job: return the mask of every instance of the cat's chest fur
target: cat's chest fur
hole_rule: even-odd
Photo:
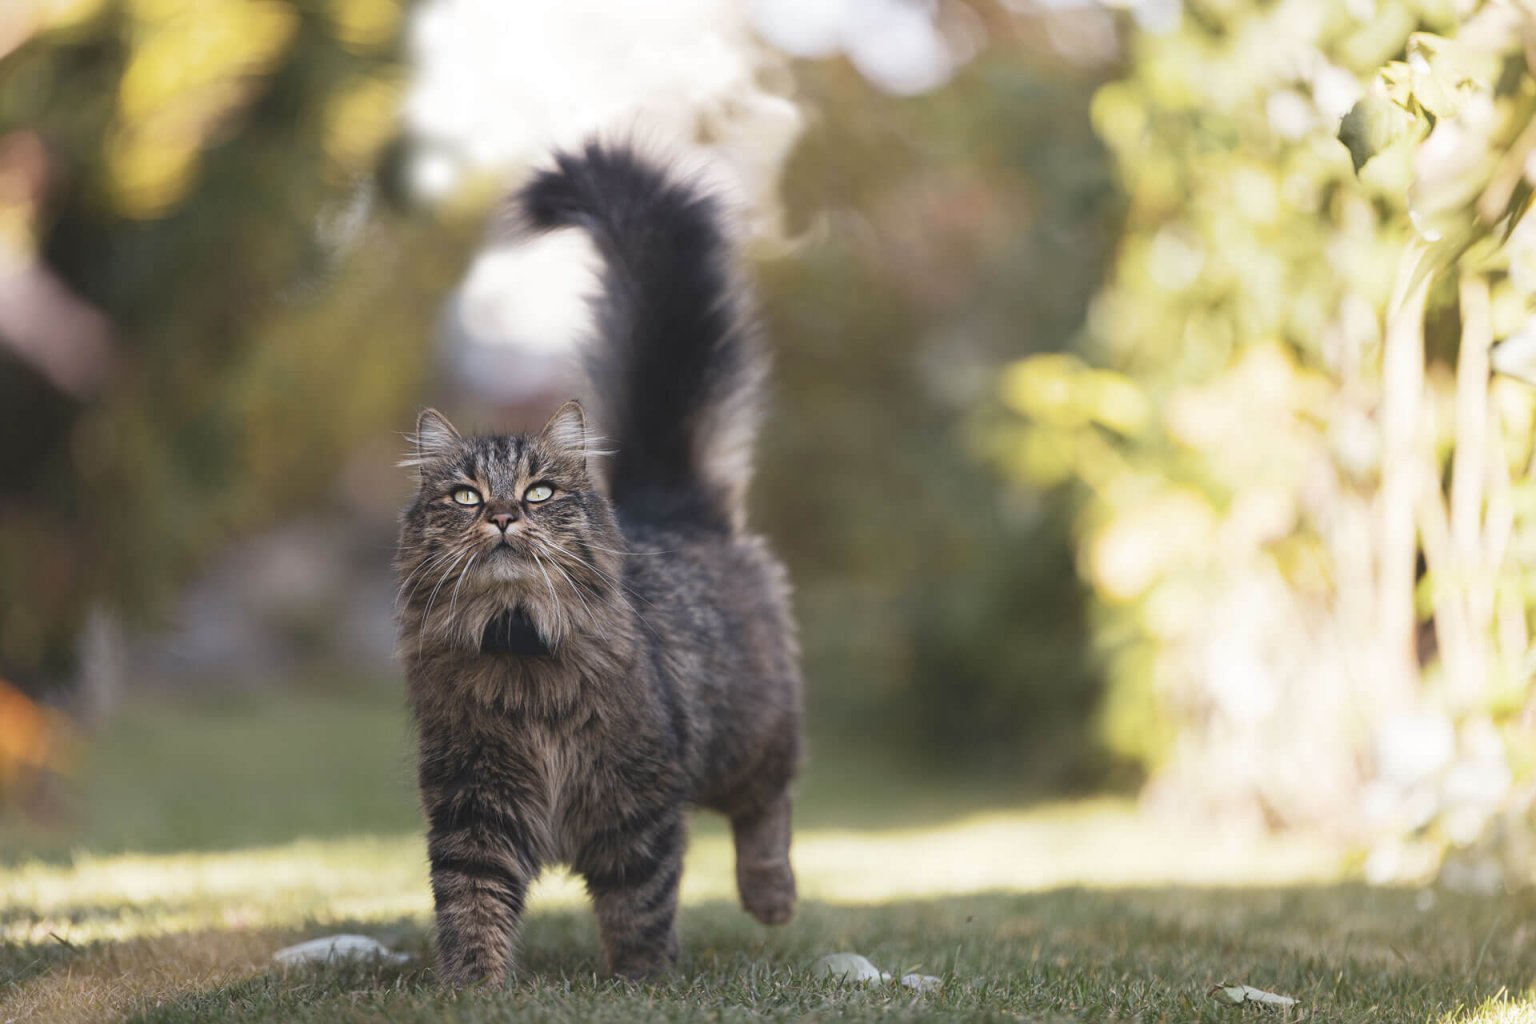
[[[584,783],[586,775],[584,760],[569,731],[546,724],[525,722],[516,726],[509,745],[522,769],[528,773],[537,797],[535,804],[541,809],[542,854],[545,861],[564,862],[569,860],[576,840],[572,809],[590,802]]]
[[[616,817],[621,817],[643,794],[632,791],[638,787],[649,788],[655,772],[636,774],[635,766],[672,761],[646,716],[634,716],[635,708],[618,701],[590,678],[547,657],[481,657],[462,677],[478,695],[495,699],[473,702],[480,705],[465,725],[485,736],[479,750],[480,758],[495,757],[499,763],[481,763],[471,775],[490,787],[509,777],[521,779],[529,800],[524,810],[538,834],[541,860],[571,863],[585,843]]]

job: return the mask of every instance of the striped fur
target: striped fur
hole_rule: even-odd
[[[678,957],[677,898],[690,804],[724,813],[733,823],[741,903],[764,924],[788,921],[796,894],[790,863],[790,784],[799,758],[800,678],[786,576],[761,539],[745,531],[739,509],[747,463],[716,458],[708,432],[732,417],[715,405],[723,398],[754,400],[759,378],[739,372],[760,357],[737,347],[752,336],[737,320],[702,315],[691,321],[698,330],[733,332],[730,339],[670,341],[663,355],[702,392],[647,388],[655,373],[639,345],[661,345],[657,324],[625,321],[613,307],[595,347],[629,346],[600,364],[620,368],[608,384],[626,410],[616,429],[623,483],[607,498],[587,470],[591,444],[581,407],[568,402],[537,435],[463,437],[435,411],[423,412],[408,463],[418,475],[419,495],[403,516],[400,549],[400,647],[419,736],[419,781],[426,814],[441,977],[451,985],[507,980],[529,886],[546,864],[567,863],[585,879],[597,915],[607,973],[638,979],[668,969]],[[572,222],[627,224],[630,266],[657,251],[659,267],[690,282],[666,301],[625,300],[631,318],[665,314],[670,330],[691,322],[668,304],[680,294],[713,310],[744,308],[739,295],[696,291],[701,282],[728,287],[712,205],[623,152],[588,150],[584,157],[563,158],[555,175],[643,173],[644,187],[570,191],[571,203],[596,204]],[[458,488],[471,487],[481,503],[465,506],[453,498]],[[646,289],[667,289],[654,270],[641,278]],[[535,483],[552,488],[545,502],[527,497]],[[685,414],[687,423],[662,430],[664,416]],[[546,177],[524,202],[554,189]],[[682,199],[690,220],[680,226],[675,216]],[[692,248],[707,226],[711,243]]]

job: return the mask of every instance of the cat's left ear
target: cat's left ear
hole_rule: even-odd
[[[402,459],[399,465],[410,468],[418,468],[450,453],[462,442],[462,437],[446,416],[432,408],[423,408],[418,415],[415,433],[409,436],[413,450]]]
[[[555,448],[584,456],[587,452],[587,431],[584,411],[579,403],[573,399],[564,403],[553,415],[541,431],[541,436]]]

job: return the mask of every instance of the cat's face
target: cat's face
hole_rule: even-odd
[[[399,564],[402,578],[401,603],[422,609],[424,619],[463,614],[483,618],[489,610],[520,607],[540,611],[551,621],[603,593],[613,584],[614,525],[609,503],[596,491],[587,470],[588,450],[583,413],[577,403],[569,402],[537,434],[462,437],[442,415],[427,409],[418,420],[415,452],[406,462],[418,470],[420,490],[404,517]],[[443,624],[469,636],[485,623]]]

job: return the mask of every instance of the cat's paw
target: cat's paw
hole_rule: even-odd
[[[764,925],[781,925],[788,922],[793,915],[796,901],[796,884],[792,870],[787,862],[776,862],[738,868],[738,887],[743,908]]]
[[[677,952],[673,949],[647,952],[630,952],[610,960],[607,972],[611,977],[632,983],[643,983],[656,980],[667,974],[675,967]]]
[[[511,972],[504,968],[493,968],[489,969],[469,964],[440,964],[437,969],[437,977],[443,987],[454,990],[475,988],[494,989],[507,987],[511,979]]]

